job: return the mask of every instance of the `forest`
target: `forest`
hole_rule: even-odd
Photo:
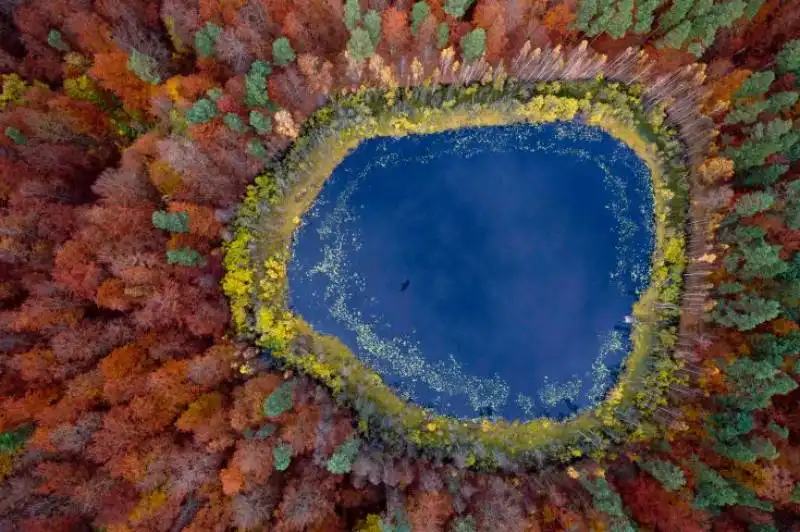
[[[0,6],[0,530],[19,531],[496,531],[800,531],[800,254],[800,6],[796,0],[9,0]],[[540,442],[521,425],[485,420],[463,423],[405,406],[333,339],[317,335],[283,308],[287,236],[337,162],[363,138],[517,122],[539,123],[570,120],[599,125],[630,146],[653,169],[658,231],[649,294],[636,309],[639,338],[618,389],[586,420],[542,421]]]

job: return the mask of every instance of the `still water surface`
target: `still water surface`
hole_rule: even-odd
[[[603,398],[629,349],[626,319],[639,292],[647,285],[653,241],[652,198],[649,171],[628,147],[596,128],[573,122],[537,126],[525,125],[466,129],[431,135],[373,139],[363,143],[337,167],[296,234],[293,258],[289,266],[290,306],[320,332],[336,335],[404,397],[442,413],[464,417],[491,415],[520,420],[542,416],[562,418]]]

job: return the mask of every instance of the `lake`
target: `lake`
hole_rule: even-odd
[[[319,332],[336,335],[403,397],[444,414],[468,418],[486,415],[521,420],[544,416],[561,419],[600,401],[614,381],[629,350],[628,317],[639,294],[648,284],[653,241],[653,204],[649,170],[633,151],[598,128],[573,122],[464,129],[440,134],[372,139],[363,143],[337,167],[296,233],[289,270],[289,305]]]

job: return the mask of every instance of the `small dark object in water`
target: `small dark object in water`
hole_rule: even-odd
[[[410,283],[410,279],[406,279],[402,284],[400,290],[400,292],[403,292],[409,287]]]

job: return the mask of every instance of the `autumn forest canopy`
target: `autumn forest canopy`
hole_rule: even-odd
[[[800,5],[791,0],[10,0],[0,9],[0,530],[43,531],[538,531],[800,531],[800,179]],[[373,246],[412,245],[384,227],[420,235],[415,225],[467,228],[476,201],[493,216],[467,238],[475,250],[541,232],[565,231],[542,256],[567,285],[582,277],[568,262],[593,239],[564,227],[580,213],[605,210],[595,226],[613,232],[593,271],[604,282],[584,289],[610,317],[611,341],[591,348],[590,368],[603,382],[587,405],[576,405],[570,370],[542,394],[508,391],[507,403],[529,415],[495,415],[503,390],[420,356],[410,343],[387,341],[346,303],[363,278],[387,289],[377,294],[398,324],[415,317],[426,327],[445,309],[422,310],[453,277],[409,275],[408,249]],[[566,289],[536,301],[468,304],[504,325],[467,338],[508,352],[536,341],[521,332],[520,314],[566,315],[571,296]],[[392,379],[392,371],[435,389],[460,386],[470,398],[468,415],[429,404]],[[478,174],[498,175],[514,156],[524,161],[532,197],[505,181],[482,187]],[[512,255],[474,270],[482,280],[510,277]],[[548,344],[566,354],[579,339],[566,328],[551,327]],[[420,264],[442,264],[431,241],[418,241]],[[540,218],[515,215],[514,205],[538,197]],[[595,318],[587,309],[559,322],[584,327]],[[564,413],[534,408],[542,396],[564,406]],[[313,312],[314,305],[344,328],[330,331]],[[509,360],[508,374],[527,378],[533,371]],[[532,283],[546,281],[547,270],[525,270]],[[459,163],[475,176],[454,179]],[[593,365],[598,351],[618,353]]]

